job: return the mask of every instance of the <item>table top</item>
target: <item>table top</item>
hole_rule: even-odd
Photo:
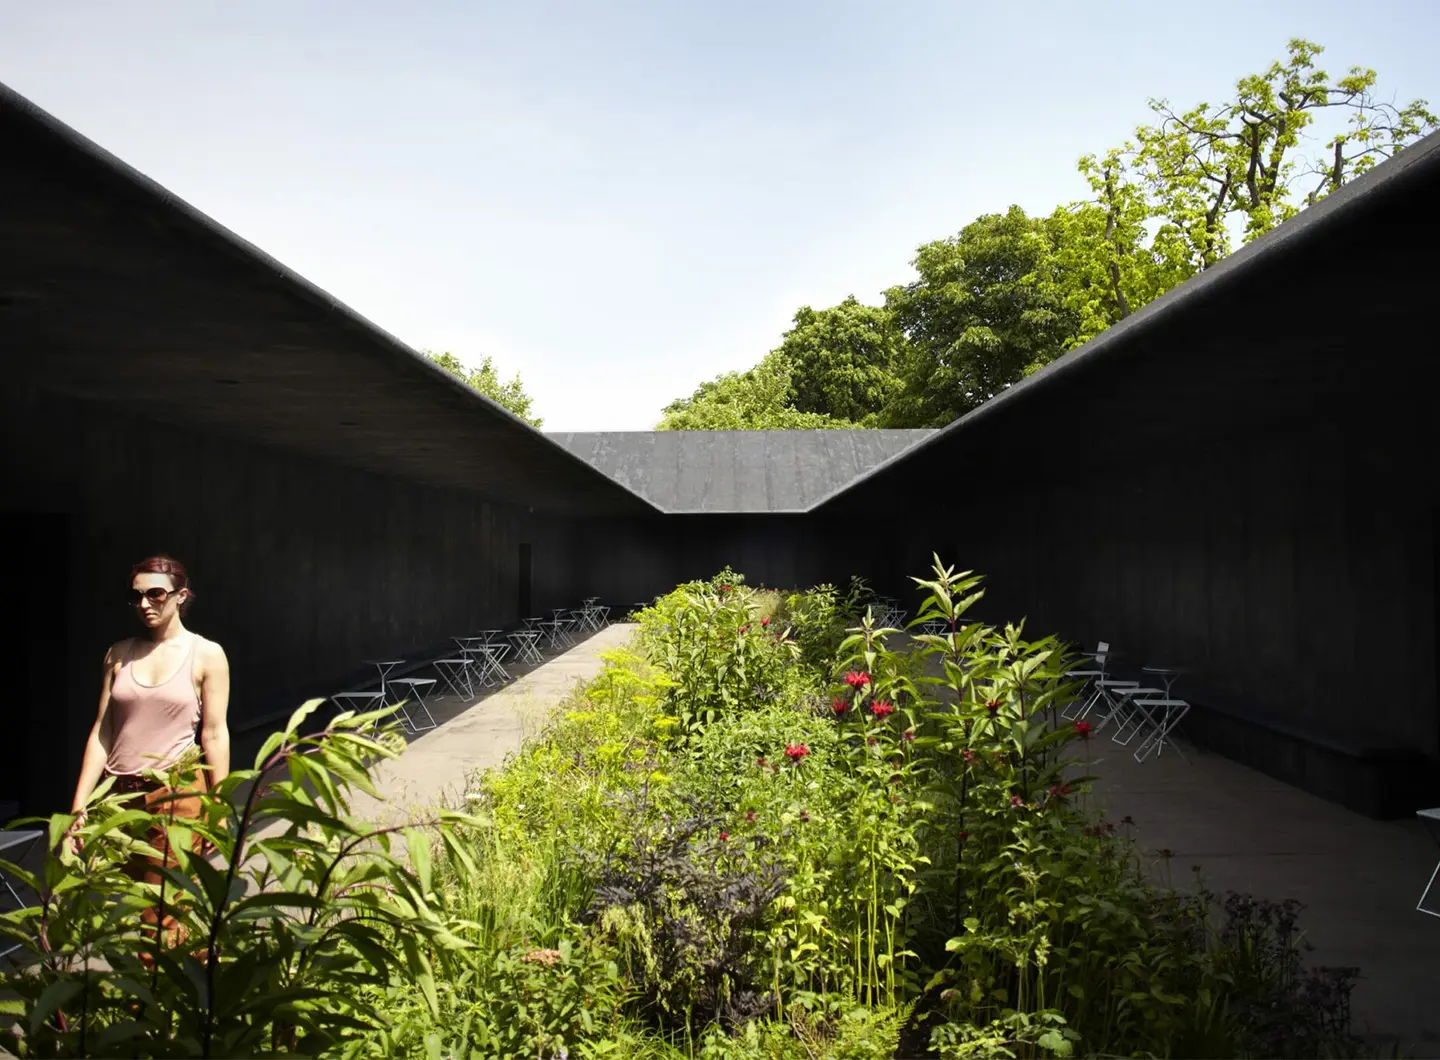
[[[1417,816],[1428,819],[1440,821],[1440,807],[1424,809],[1417,810]]]
[[[406,660],[402,659],[392,659],[384,660],[370,659],[365,661],[370,664],[380,667],[392,667],[403,664]]]
[[[1178,666],[1141,666],[1143,672],[1163,674],[1184,674],[1189,672],[1187,668]]]

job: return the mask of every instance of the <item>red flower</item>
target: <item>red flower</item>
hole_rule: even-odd
[[[745,815],[745,819],[747,823],[754,823],[756,819],[756,815],[754,811],[748,811]]]
[[[804,744],[796,744],[792,743],[786,745],[784,753],[787,757],[796,762],[810,753],[808,746]]]
[[[1093,728],[1091,724],[1085,721],[1078,721],[1075,725],[1075,732],[1083,739],[1088,740]]]
[[[1024,806],[1024,801],[1022,797],[1018,795],[1012,795],[1010,802],[1012,807],[1019,808]]]
[[[968,837],[968,832],[963,830],[958,833],[959,839],[963,841]]]
[[[761,617],[761,626],[769,626],[772,620],[768,617]]]
[[[967,765],[974,765],[978,757],[972,749],[967,748],[962,751],[962,758]]]
[[[832,700],[832,708],[835,714],[839,715],[844,713],[848,708],[848,703],[843,699],[837,697]]]
[[[887,701],[878,701],[872,704],[870,708],[875,717],[883,719],[893,713],[895,708],[892,704]]]
[[[877,742],[877,738],[874,736],[869,736],[867,739],[867,744],[871,745],[875,745]]]
[[[906,741],[913,741],[916,737],[914,728],[911,728],[904,731],[902,738]]]
[[[750,627],[747,623],[746,625],[739,626],[738,633],[743,634],[747,632]]]
[[[986,708],[992,716],[996,713],[1001,705],[1001,701],[997,699],[991,699],[986,704]]]
[[[858,672],[852,671],[846,673],[844,676],[845,683],[853,688],[858,689],[870,684],[871,678],[868,672]]]
[[[759,756],[756,760],[757,767],[763,768],[767,765],[765,756]]]
[[[728,841],[729,837],[729,833],[723,831],[719,833],[719,840],[722,842]]]

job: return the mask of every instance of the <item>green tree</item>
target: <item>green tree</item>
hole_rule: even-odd
[[[745,372],[729,372],[702,384],[691,397],[677,400],[665,408],[658,430],[739,430],[848,428],[856,425],[821,414],[797,411],[791,404],[792,367],[786,357],[777,351],[768,355],[755,367]]]
[[[1028,217],[1020,207],[1012,206],[1007,213],[982,216],[953,237],[921,247],[913,263],[920,277],[915,282],[886,291],[886,304],[909,341],[909,351],[901,372],[903,385],[879,418],[889,427],[942,427],[1060,355],[1072,343],[1079,330],[1079,316],[1069,304],[1056,253],[1056,229],[1046,219]]]
[[[806,306],[798,310],[776,353],[785,358],[791,367],[790,404],[797,411],[818,414],[863,425],[874,418],[899,386],[897,373],[906,342],[888,307],[862,305],[852,294],[837,306],[819,310]]]
[[[1211,267],[1231,250],[1233,224],[1247,241],[1261,235],[1436,127],[1438,120],[1421,98],[1400,107],[1377,98],[1373,90],[1379,77],[1373,69],[1352,67],[1346,76],[1335,79],[1314,64],[1324,48],[1301,38],[1289,41],[1286,60],[1274,62],[1264,73],[1239,78],[1232,98],[1216,106],[1204,101],[1181,113],[1163,98],[1149,101],[1159,123],[1137,129],[1135,139],[1118,150],[1141,183],[1155,216],[1172,237],[1185,240],[1194,270]],[[1313,126],[1324,115],[1333,134],[1316,138]]]
[[[430,360],[459,378],[470,386],[538,429],[544,421],[531,413],[533,399],[525,390],[518,372],[509,382],[502,381],[491,357],[485,356],[478,367],[471,369],[450,352],[438,352],[424,349],[423,354]]]

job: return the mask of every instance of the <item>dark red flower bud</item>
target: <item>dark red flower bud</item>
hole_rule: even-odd
[[[729,837],[729,833],[723,831],[719,833],[719,840],[722,842],[728,841]]]
[[[756,819],[756,815],[754,811],[748,811],[745,815],[745,819],[747,823],[753,823]]]
[[[906,741],[913,741],[916,737],[915,730],[911,728],[904,731],[902,738]]]
[[[843,714],[848,708],[848,703],[844,700],[837,697],[832,700],[832,708],[835,714]]]
[[[1094,726],[1084,720],[1075,722],[1075,732],[1083,739],[1088,740]]]
[[[1020,795],[1012,795],[1010,802],[1011,802],[1012,807],[1018,808],[1024,806],[1024,801]]]
[[[769,626],[772,620],[768,617],[761,617],[761,626]]]
[[[986,709],[993,715],[996,713],[1001,705],[1001,701],[997,699],[992,699],[986,702]]]

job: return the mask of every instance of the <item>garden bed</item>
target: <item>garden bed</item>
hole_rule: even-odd
[[[813,1057],[1119,1055],[1306,1055],[1348,1047],[1348,975],[1300,970],[1295,909],[1236,895],[1217,901],[1147,881],[1123,826],[1101,820],[1088,808],[1089,727],[1058,720],[1067,695],[1065,645],[966,620],[979,580],[936,567],[915,620],[943,619],[946,633],[905,639],[873,625],[862,590],[751,591],[733,571],[681,587],[641,614],[635,644],[617,653],[505,767],[475,778],[471,806],[408,836],[405,856],[386,854],[387,837],[358,835],[332,782],[357,779],[356,757],[333,757],[341,731],[275,746],[291,776],[270,812],[293,823],[287,839],[258,843],[276,878],[243,933],[219,884],[178,902],[213,942],[206,962],[177,961],[148,992],[181,1003],[186,977],[217,977],[189,1024],[148,1009],[132,1043],[209,1041],[209,1053],[173,1048],[168,1055],[241,1055],[224,1047],[352,1057]],[[30,1055],[74,1054],[77,1001],[112,1035],[134,1007],[74,978],[55,955],[18,1006]],[[220,987],[290,991],[280,1006],[246,1008]],[[212,827],[223,853],[247,827],[218,807]],[[325,859],[352,842],[368,856],[338,871]],[[307,804],[295,771],[321,794]]]

